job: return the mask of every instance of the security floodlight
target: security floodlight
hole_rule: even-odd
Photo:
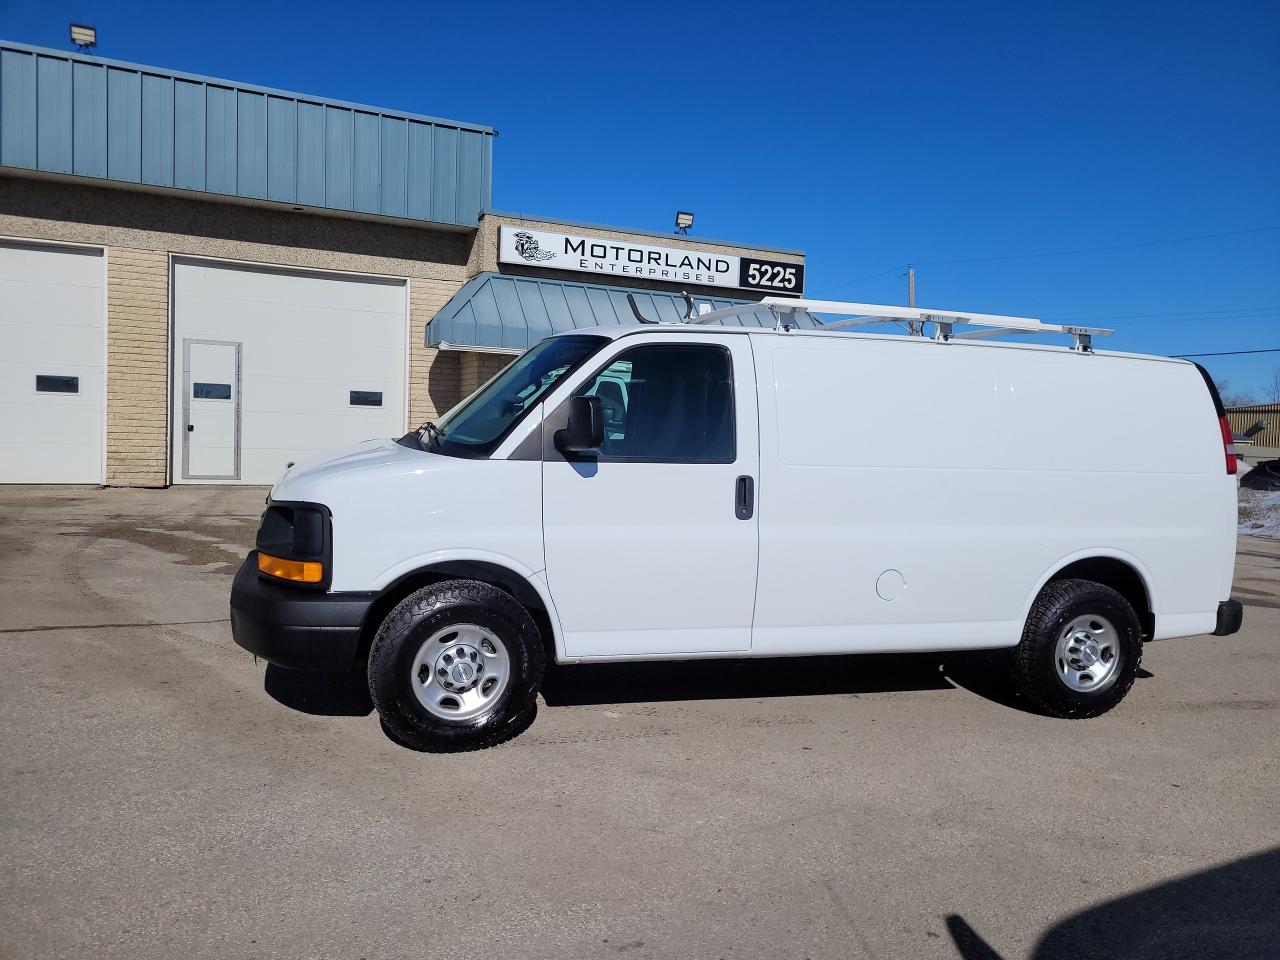
[[[677,211],[675,223],[677,233],[687,234],[694,222],[694,213],[685,211]]]
[[[82,50],[86,50],[96,46],[96,28],[90,26],[72,23],[70,26],[70,38],[72,43]]]

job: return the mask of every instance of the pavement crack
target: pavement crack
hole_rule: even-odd
[[[819,880],[831,902],[843,920],[849,932],[855,940],[854,946],[860,948],[859,952],[861,956],[870,960],[874,956],[853,915],[848,906],[836,890],[831,880],[824,877]],[[850,954],[851,958],[856,954]]]

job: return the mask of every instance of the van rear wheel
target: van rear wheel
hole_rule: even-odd
[[[387,730],[406,746],[430,752],[449,752],[484,748],[501,742],[523,730],[536,709],[536,698],[544,672],[544,651],[537,628],[525,608],[506,592],[483,582],[456,579],[421,588],[401,601],[381,623],[370,650],[367,673],[372,700]]]
[[[1141,625],[1130,603],[1114,589],[1091,581],[1067,579],[1048,583],[1032,606],[1020,641],[1012,653],[1012,677],[1020,692],[1043,712],[1053,716],[1067,718],[1089,718],[1107,712],[1124,698],[1136,678],[1142,654]]]

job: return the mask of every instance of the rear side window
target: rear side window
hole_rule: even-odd
[[[719,346],[690,344],[652,344],[625,351],[577,392],[581,395],[600,397],[604,414],[606,440],[599,453],[600,461],[684,463],[732,463],[736,457],[735,421],[731,358],[727,349]]]

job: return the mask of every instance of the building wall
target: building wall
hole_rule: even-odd
[[[107,384],[106,485],[164,486],[167,474],[169,326],[168,322],[169,284],[168,255],[163,251],[110,246],[107,251],[107,311],[108,329]]]
[[[465,397],[472,393],[502,370],[516,358],[510,355],[472,352],[468,351],[456,354],[460,357],[460,382],[459,397]]]
[[[462,231],[436,230],[377,221],[302,213],[237,203],[204,201],[119,187],[105,188],[35,176],[13,176],[6,170],[0,171],[0,235],[31,237],[251,261],[260,263],[463,282],[471,249],[471,234]]]
[[[415,279],[410,281],[410,341],[409,345],[410,367],[410,404],[409,421],[411,427],[436,419],[462,398],[460,367],[462,355],[426,346],[425,326],[459,289],[460,282]]]
[[[0,236],[101,245],[107,250],[107,485],[164,486],[168,473],[170,254],[205,256],[276,266],[313,268],[401,277],[409,280],[409,420],[414,425],[438,416],[462,398],[461,356],[425,347],[427,323],[465,281],[471,238],[468,234],[288,212],[27,177],[0,176]]]
[[[409,307],[409,419],[411,427],[438,417],[505,367],[513,358],[500,354],[442,351],[426,346],[426,325],[472,275],[497,270],[498,230],[505,223],[535,228],[562,229],[610,240],[631,240],[803,263],[803,255],[712,243],[685,237],[658,238],[508,215],[485,214],[476,233],[291,211],[239,202],[215,202],[115,185],[108,189],[62,178],[0,170],[0,236],[97,245],[107,250],[108,373],[106,482],[111,485],[163,486],[167,481],[169,465],[170,255],[203,256],[269,266],[319,269],[407,278]],[[608,278],[504,264],[501,273],[606,282]],[[690,288],[689,293],[750,298],[761,294],[719,288]],[[628,277],[625,285],[670,290],[671,284]]]

